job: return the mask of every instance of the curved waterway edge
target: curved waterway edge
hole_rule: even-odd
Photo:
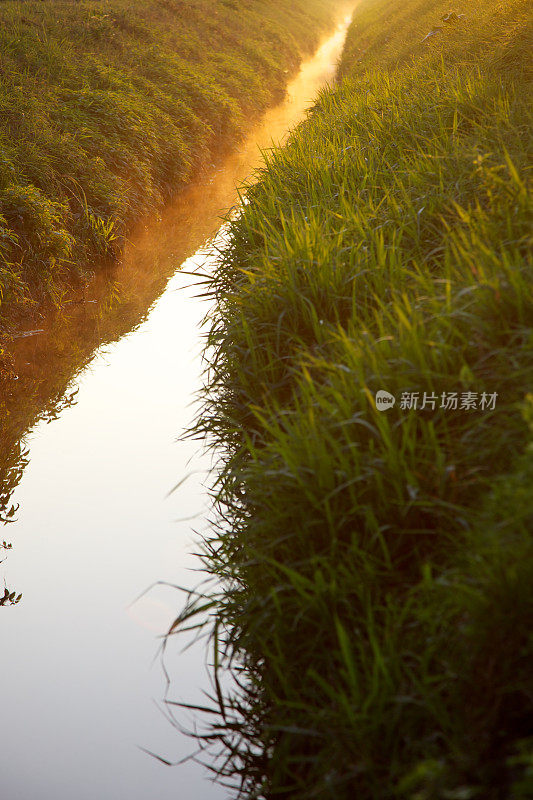
[[[333,80],[349,21],[347,16],[290,83],[285,101],[267,112],[238,150],[182,193],[157,223],[135,232],[118,266],[96,277],[84,302],[50,319],[44,331],[18,339],[13,350],[20,388],[12,413],[14,425],[25,416],[34,421],[11,467],[16,488],[10,501],[19,509],[4,538],[14,543],[5,570],[7,583],[23,593],[22,602],[2,613],[4,656],[0,672],[4,687],[2,710],[5,735],[0,760],[4,793],[12,800],[61,800],[75,796],[79,800],[156,797],[207,800],[228,796],[222,787],[207,780],[208,770],[191,761],[172,771],[140,750],[144,748],[174,763],[194,749],[190,738],[171,731],[164,707],[152,701],[165,695],[165,677],[156,661],[157,638],[166,632],[182,600],[172,585],[192,585],[199,581],[198,536],[208,525],[208,498],[203,483],[212,463],[193,440],[175,440],[194,415],[190,404],[201,384],[202,319],[208,311],[188,273],[207,269],[223,242],[222,217],[239,202],[238,187],[262,164],[261,150],[280,142],[305,115],[320,87]],[[173,699],[200,704],[209,688],[203,643],[182,652],[169,650],[166,666],[173,679]],[[181,479],[186,479],[176,491],[164,497]]]

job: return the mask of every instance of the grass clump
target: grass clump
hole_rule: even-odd
[[[322,30],[331,22],[332,6],[322,0],[296,0],[289,5],[277,0],[228,2],[224,0],[148,0],[16,1],[0,4],[0,297],[2,317],[15,318],[43,299],[59,304],[68,284],[84,278],[100,259],[117,255],[127,229],[144,214],[154,211],[186,183],[202,164],[241,135],[246,122],[282,94],[288,73],[295,69],[302,53],[313,49]]]
[[[218,710],[207,738],[223,743],[222,775],[235,779],[244,798],[504,799],[532,797],[532,699],[532,440],[533,297],[531,275],[530,90],[524,32],[532,19],[523,1],[455,8],[457,23],[439,22],[451,10],[443,2],[394,4],[380,0],[357,9],[342,64],[343,82],[321,94],[310,118],[294,132],[286,148],[272,152],[239,218],[231,223],[230,240],[209,287],[216,301],[208,341],[209,368],[204,413],[197,426],[224,455],[215,491],[221,521],[206,543],[205,564],[224,584],[214,599],[216,662],[234,664],[235,689],[218,694]],[[386,389],[397,401],[387,412],[376,409],[375,394]],[[444,29],[420,44],[433,26]]]

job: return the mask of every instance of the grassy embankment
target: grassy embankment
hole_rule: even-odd
[[[332,5],[324,0],[294,0],[290,4],[277,0],[116,0],[52,1],[0,3],[0,318],[15,318],[43,300],[60,303],[67,286],[77,279],[83,280],[98,261],[119,251],[124,234],[140,216],[156,209],[189,180],[196,168],[239,137],[250,120],[282,93],[289,73],[295,70],[302,53],[311,50],[331,19]]]
[[[348,39],[339,87],[321,94],[312,117],[295,131],[287,147],[273,153],[240,218],[231,224],[231,239],[209,288],[217,301],[209,338],[211,364],[204,416],[197,425],[225,455],[218,491],[221,527],[206,542],[206,564],[225,581],[223,591],[212,599],[218,662],[241,664],[240,689],[224,697],[212,733],[229,759],[220,772],[242,781],[243,796],[300,798],[521,799],[533,796],[533,687],[531,679],[533,603],[533,395],[533,313],[527,147],[531,144],[531,15],[524,0],[459,2],[451,9],[465,16],[446,24],[447,0],[376,0],[359,5]],[[373,396],[381,388],[395,395],[396,406],[380,413]],[[402,393],[419,393],[418,409],[401,408]],[[475,392],[477,409],[460,409],[466,392]],[[483,407],[482,393],[497,393],[495,407]],[[457,391],[458,409],[441,407]],[[443,28],[421,43],[434,26]]]

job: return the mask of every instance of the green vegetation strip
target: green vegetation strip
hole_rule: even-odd
[[[324,0],[183,0],[44,0],[44,2],[0,2],[0,306],[0,316],[14,319],[43,299],[60,304],[67,285],[77,278],[81,279],[105,257],[118,254],[124,234],[139,217],[157,208],[192,177],[194,171],[217,150],[234,142],[252,118],[282,94],[288,74],[295,70],[302,54],[317,45],[320,32],[331,22],[332,5]]]
[[[204,411],[197,427],[224,456],[215,492],[220,516],[216,530],[205,540],[205,562],[223,589],[197,598],[180,617],[190,623],[197,603],[214,615],[215,666],[233,664],[237,685],[225,692],[217,682],[209,738],[223,746],[220,773],[240,784],[243,797],[292,798],[524,799],[533,796],[533,686],[531,681],[533,602],[533,394],[533,313],[528,148],[531,143],[530,73],[531,14],[525,1],[464,3],[376,0],[357,9],[342,65],[343,82],[320,95],[314,114],[293,134],[287,147],[271,154],[240,218],[231,223],[229,245],[209,286],[216,303],[207,348],[210,364]],[[381,412],[375,406],[376,391],[392,393],[396,404]]]

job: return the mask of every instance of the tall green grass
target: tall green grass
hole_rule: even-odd
[[[533,305],[530,174],[531,114],[525,34],[532,19],[524,1],[497,5],[487,0],[420,48],[421,37],[450,9],[442,2],[406,2],[391,16],[389,2],[379,0],[356,11],[338,87],[322,92],[309,119],[294,132],[287,147],[269,154],[258,183],[247,188],[247,205],[230,227],[230,239],[209,286],[215,302],[207,344],[208,369],[203,412],[195,430],[221,452],[221,472],[214,489],[219,521],[205,543],[205,564],[223,587],[204,598],[214,618],[215,669],[232,664],[236,683],[225,692],[216,690],[207,741],[221,744],[220,772],[250,798],[372,798],[520,800],[533,796],[533,641],[533,491]],[[441,397],[454,392],[496,395],[494,407],[445,409]],[[397,397],[393,409],[378,411],[374,397],[381,388]],[[401,408],[402,393],[419,393],[418,409]],[[376,36],[393,42],[381,56],[373,45]]]
[[[302,54],[314,48],[323,29],[330,24],[334,6],[324,0],[295,0],[288,5],[280,0],[197,0],[101,0],[19,1],[0,3],[0,315],[14,319],[44,300],[60,304],[70,283],[83,279],[106,257],[118,255],[125,234],[141,215],[154,212],[220,149],[234,143],[252,117],[281,95],[288,76],[296,67]]]

